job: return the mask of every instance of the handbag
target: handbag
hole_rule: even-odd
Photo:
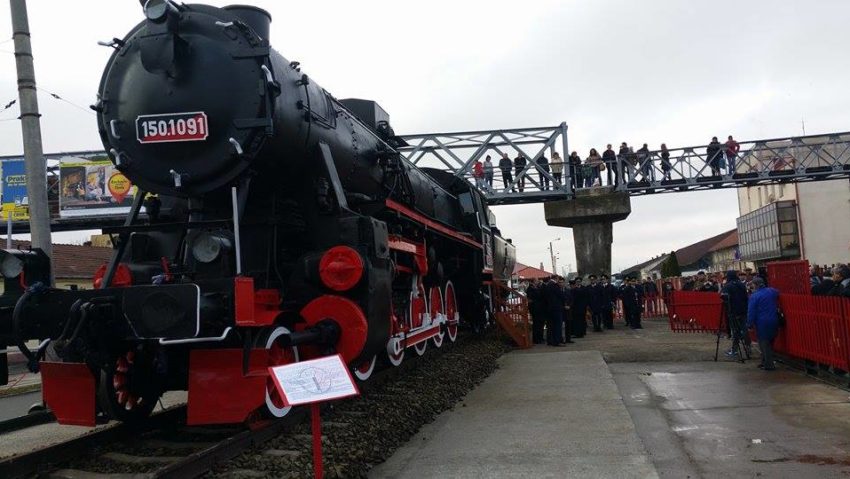
[[[599,166],[599,170],[601,171],[605,171],[606,169],[606,167],[604,163],[600,163]]]

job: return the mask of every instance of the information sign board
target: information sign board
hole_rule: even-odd
[[[269,367],[269,372],[275,383],[286,406],[293,406],[321,402],[355,396],[359,393],[350,372],[339,354],[311,360],[273,367]]]

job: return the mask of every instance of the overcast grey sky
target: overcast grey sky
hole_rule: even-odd
[[[569,124],[569,145],[585,157],[590,147],[604,148],[605,143],[649,143],[654,150],[663,141],[670,147],[707,143],[711,136],[733,135],[742,140],[800,134],[803,118],[808,134],[850,130],[846,109],[850,102],[846,81],[850,68],[849,1],[686,1],[563,1],[545,0],[469,2],[461,1],[324,1],[296,2],[241,0],[269,10],[273,17],[270,42],[287,59],[300,61],[304,71],[337,97],[375,98],[390,114],[397,134]],[[38,85],[81,106],[92,103],[109,50],[95,42],[123,36],[143,16],[136,0],[28,1]],[[666,194],[632,199],[632,216],[614,227],[613,263],[616,270],[734,227],[738,211],[734,190],[710,192]],[[559,264],[575,264],[571,231],[546,226],[540,204],[495,208],[502,231],[515,240],[522,263],[549,265],[548,242],[558,236]],[[43,94],[40,98],[45,152],[100,148],[94,115]],[[17,97],[12,42],[7,1],[0,4],[0,106]],[[0,114],[0,155],[22,154],[19,122],[2,120],[17,116],[17,106]],[[231,2],[210,1],[220,7]]]

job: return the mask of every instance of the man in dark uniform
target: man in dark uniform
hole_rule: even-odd
[[[633,286],[637,292],[638,298],[638,302],[637,319],[636,323],[639,325],[646,306],[646,292],[643,285],[639,278],[632,278],[633,282]]]
[[[574,343],[571,339],[573,334],[571,324],[572,324],[571,317],[571,309],[573,305],[573,298],[572,291],[567,286],[564,278],[559,278],[559,286],[564,295],[564,308],[562,311],[563,325],[565,343]]]
[[[587,288],[583,285],[580,277],[569,283],[576,286],[572,287],[573,304],[571,311],[572,322],[571,326],[575,337],[580,338],[585,336],[587,328],[586,319],[586,313],[589,301]]]
[[[659,309],[657,300],[658,298],[658,291],[656,283],[649,278],[645,278],[643,285],[644,294],[647,306],[646,310],[648,317],[655,317],[657,314]]]
[[[527,297],[529,304],[529,312],[532,318],[532,334],[534,344],[540,344],[544,343],[544,329],[545,323],[544,312],[542,311],[543,301],[539,279],[535,278],[526,290]]]
[[[547,308],[547,344],[550,346],[561,346],[563,341],[563,333],[562,328],[566,297],[561,287],[553,276],[544,285],[542,289]]]
[[[622,291],[622,298],[625,318],[627,323],[631,329],[641,329],[640,320],[640,297],[635,284],[636,280],[634,278],[628,277],[626,281],[625,285]]]
[[[614,329],[613,315],[614,305],[617,295],[617,290],[613,285],[609,283],[609,277],[603,274],[601,277],[602,299],[602,319],[605,329]]]
[[[603,287],[597,283],[597,279],[596,275],[590,275],[589,278],[590,283],[587,288],[588,294],[588,304],[591,311],[593,330],[595,332],[602,332]]]

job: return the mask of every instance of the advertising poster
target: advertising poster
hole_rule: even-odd
[[[2,218],[4,221],[8,219],[10,213],[13,221],[26,221],[29,219],[28,208],[28,202],[26,184],[25,163],[23,159],[16,159],[12,160],[7,160],[0,163],[0,171],[2,175]]]
[[[62,218],[110,215],[121,215],[129,212],[136,189],[131,183],[128,178],[118,171],[108,159],[95,159],[87,160],[79,158],[67,157],[60,160],[59,209]]]

